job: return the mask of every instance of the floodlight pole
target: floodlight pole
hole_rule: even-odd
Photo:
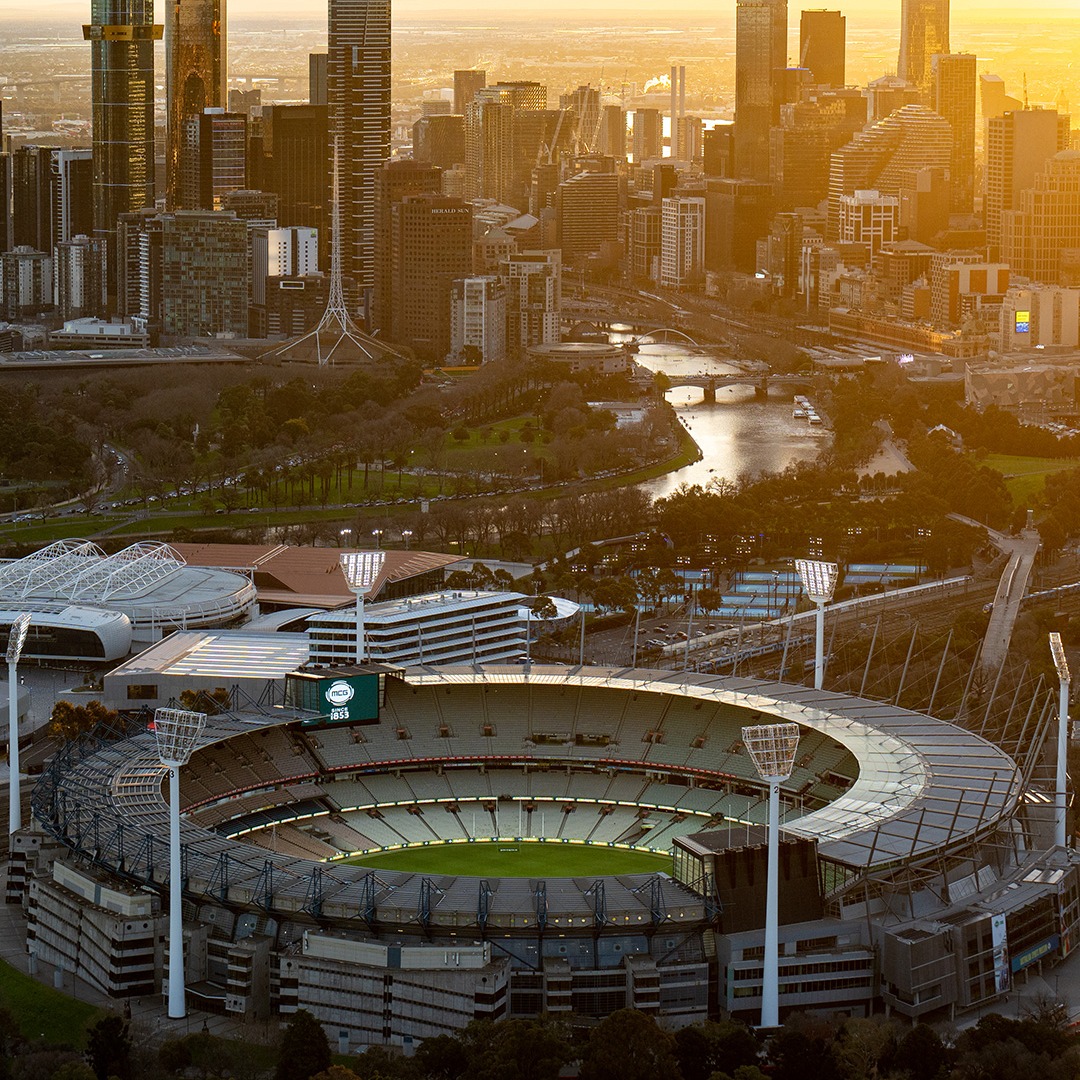
[[[356,596],[356,662],[359,666],[365,662],[364,619],[364,597],[373,588],[385,562],[385,551],[344,553],[340,559],[341,568],[350,589]]]
[[[357,589],[356,594],[355,620],[356,638],[356,649],[355,656],[357,665],[363,665],[365,658],[364,627],[364,591]]]
[[[823,687],[825,663],[824,654],[824,632],[825,601],[820,601],[815,604],[816,609],[815,624],[815,651],[814,688],[820,691]]]
[[[31,615],[23,612],[13,620],[10,630],[6,658],[8,669],[8,751],[9,773],[9,836],[22,828],[18,714],[18,691],[17,668],[25,640]]]
[[[1060,634],[1055,632],[1049,635],[1051,651],[1059,679],[1059,713],[1055,791],[1055,845],[1063,848],[1067,847],[1067,783],[1068,717],[1069,695],[1071,677]]]
[[[180,802],[179,771],[181,766],[187,763],[206,722],[206,714],[178,709],[162,708],[155,711],[154,727],[159,759],[169,772],[170,846],[169,907],[169,968],[167,1014],[171,1020],[186,1017],[186,999],[184,969],[182,912],[182,859],[180,835]]]
[[[838,565],[816,560],[798,559],[796,563],[796,569],[806,595],[816,605],[814,687],[818,690],[822,689],[825,669],[824,642],[824,624],[825,606],[832,598],[836,585],[838,573]]]
[[[776,1028],[779,1023],[779,934],[778,929],[780,784],[791,776],[799,739],[799,726],[793,723],[748,726],[742,729],[743,742],[761,779],[769,784],[769,809],[767,831],[767,885],[763,960],[761,1028]]]

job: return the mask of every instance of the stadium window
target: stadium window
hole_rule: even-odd
[[[155,684],[128,684],[127,689],[127,699],[141,701],[157,699],[158,695],[158,686]]]

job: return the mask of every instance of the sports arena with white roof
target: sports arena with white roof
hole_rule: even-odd
[[[798,723],[802,734],[794,771],[783,787],[780,1002],[782,1011],[811,1008],[862,1014],[883,1005],[909,1016],[940,1015],[993,998],[1017,971],[1064,955],[1080,926],[1080,881],[1066,852],[1040,850],[1039,800],[1016,762],[1000,748],[960,726],[883,703],[803,687],[700,674],[585,668],[493,666],[377,669],[381,696],[376,720],[332,724],[297,705],[250,705],[212,716],[181,779],[189,993],[204,1006],[257,1017],[306,1007],[349,1044],[396,1043],[454,1030],[473,1018],[569,1011],[598,1017],[624,1005],[646,1009],[671,1026],[699,1020],[721,1007],[752,1020],[760,1008],[764,851],[756,828],[765,821],[767,794],[741,741],[742,726],[778,720]],[[144,718],[123,739],[87,739],[58,753],[34,793],[34,826],[15,837],[13,879],[29,908],[32,950],[117,995],[154,992],[162,984],[164,920],[159,899],[168,889],[166,776]],[[671,854],[664,872],[557,878],[470,876],[470,843],[493,838],[515,851],[528,844],[574,844]],[[460,873],[423,873],[348,865],[344,856],[441,845],[460,853]]]
[[[173,547],[159,542],[137,542],[109,556],[91,540],[69,539],[56,542],[21,559],[0,561],[0,632],[10,627],[11,620],[21,611],[33,614],[25,653],[26,657],[113,660],[126,656],[134,645],[148,644],[176,628],[222,627],[248,619],[256,607],[256,589],[249,576],[225,569],[189,566]]]

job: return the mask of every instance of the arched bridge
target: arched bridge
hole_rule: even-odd
[[[766,397],[770,385],[810,385],[813,381],[811,376],[745,371],[725,374],[711,373],[672,374],[664,373],[668,380],[669,389],[686,386],[700,387],[703,391],[703,399],[705,403],[715,403],[717,390],[724,387],[737,386],[751,386],[758,397]]]

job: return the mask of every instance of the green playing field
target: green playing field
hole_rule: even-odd
[[[359,856],[342,861],[384,870],[436,874],[495,877],[551,878],[662,872],[671,870],[671,855],[589,845],[542,842],[502,841],[485,841],[475,843],[439,844]]]

